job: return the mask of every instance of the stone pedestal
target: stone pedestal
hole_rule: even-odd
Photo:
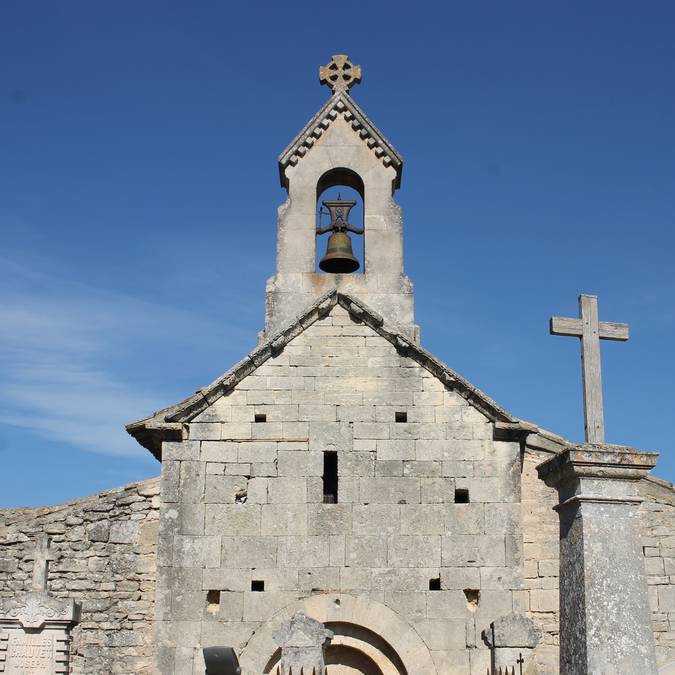
[[[79,606],[72,600],[54,598],[44,591],[34,590],[15,597],[2,599],[0,603],[0,673],[19,675],[36,675],[69,673],[69,631],[79,619]]]
[[[538,466],[539,477],[559,491],[560,546],[560,675],[604,675],[634,672],[646,675],[656,675],[655,652],[640,536],[638,481],[656,464],[657,453],[640,452],[624,446],[587,444],[568,449]]]

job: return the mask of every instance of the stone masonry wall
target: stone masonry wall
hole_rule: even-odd
[[[157,606],[160,670],[164,673],[203,673],[200,647],[222,643],[242,650],[253,635],[277,610],[311,594],[336,592],[374,599],[397,611],[424,640],[442,674],[485,674],[490,655],[479,634],[497,616],[520,609],[523,598],[519,444],[493,440],[493,426],[482,414],[369,327],[354,322],[338,304],[327,317],[314,324],[193,421],[186,441],[164,443]],[[338,452],[339,504],[323,504],[323,452]],[[455,503],[455,489],[468,490],[470,504]],[[395,412],[406,412],[407,422],[395,422]],[[430,590],[430,580],[440,580],[440,590]],[[253,582],[264,582],[264,592],[254,590]],[[255,422],[255,415],[266,415],[266,422]]]
[[[538,478],[536,466],[552,455],[528,448],[523,459],[522,493],[524,568],[524,585],[520,597],[520,610],[531,618],[544,633],[536,651],[536,659],[541,673],[556,673],[558,668],[559,599],[558,595],[559,577],[559,518],[553,507],[559,502],[557,492]]]
[[[47,533],[57,559],[50,564],[47,590],[55,596],[73,598],[82,604],[81,622],[72,630],[72,673],[101,675],[151,672],[152,641],[159,504],[159,480],[155,478],[104,492],[63,505],[40,508],[24,508],[0,510],[0,596],[10,596],[31,589],[33,563],[30,559],[36,534]]]
[[[656,479],[641,480],[641,493],[644,501],[641,507],[641,515],[643,535],[643,549],[646,574],[649,587],[653,626],[657,651],[657,664],[662,668],[670,664],[669,674],[675,671],[675,492],[670,484]]]

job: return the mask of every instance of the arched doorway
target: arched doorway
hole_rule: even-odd
[[[304,600],[292,603],[275,615],[257,631],[240,655],[242,672],[275,674],[281,658],[280,651],[272,636],[284,622],[288,621],[296,612],[302,612],[322,623],[335,634],[325,656],[328,675],[438,675],[427,647],[415,630],[399,615],[387,606],[371,600],[347,595],[314,595]]]

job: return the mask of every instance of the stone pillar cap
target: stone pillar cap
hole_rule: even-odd
[[[622,480],[640,480],[657,464],[658,452],[640,451],[628,446],[609,444],[594,444],[586,443],[568,448],[537,466],[538,476],[550,486],[555,486],[564,481],[576,478],[588,478]]]

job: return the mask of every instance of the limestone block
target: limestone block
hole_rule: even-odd
[[[308,568],[311,567],[327,567],[329,564],[329,540],[327,536],[282,536],[278,538],[279,544],[279,566],[284,567]]]
[[[481,579],[481,588],[492,590],[518,590],[523,588],[523,582],[522,575],[519,568],[509,567],[484,567],[480,569]]]
[[[351,533],[352,529],[352,504],[339,503],[337,504],[311,504],[307,506],[308,518],[308,534],[313,535]]]
[[[220,564],[220,552],[221,540],[220,536],[206,536],[174,535],[174,564],[178,567],[195,567],[199,568],[208,567],[218,567]]]
[[[301,591],[315,592],[340,591],[340,569],[337,567],[329,567],[327,568],[316,568],[300,569],[298,572],[298,586]]]
[[[414,627],[426,644],[430,650],[462,650],[466,648],[466,638],[465,623],[463,620],[445,619],[424,619],[426,620],[412,622]]]
[[[409,620],[424,620],[427,616],[426,600],[425,593],[414,592],[396,591],[391,592],[387,591],[385,594],[385,604],[404,617]]]
[[[370,504],[366,505],[356,504],[353,507],[353,519],[352,526],[354,535],[383,534],[398,534],[401,530],[401,525],[400,512],[401,506],[389,504]]]
[[[537,612],[557,612],[559,607],[558,593],[557,589],[548,590],[542,589],[534,589],[530,591],[530,602],[531,610]]]
[[[300,404],[298,420],[310,422],[337,422],[337,405],[319,404],[314,404],[308,403],[306,404]]]
[[[242,621],[244,616],[244,599],[246,594],[243,592],[238,592],[220,591],[219,604],[216,613],[211,613],[207,612],[205,616],[208,618],[211,616],[218,621]]]
[[[239,466],[250,466],[250,475],[258,477],[273,477],[278,475],[277,462],[255,462],[249,465],[243,464]]]
[[[262,536],[222,536],[222,566],[233,568],[272,568],[277,566],[277,538]]]
[[[313,451],[323,452],[328,450],[339,451],[349,451],[352,447],[352,428],[348,423],[340,422],[309,422],[309,449]]]
[[[350,477],[363,477],[374,476],[375,472],[375,452],[347,452],[341,454],[338,459],[338,475]]]
[[[387,541],[386,537],[378,535],[354,535],[346,537],[346,565],[356,567],[385,567],[387,564]]]
[[[221,436],[218,437],[224,440],[248,440],[252,438],[252,423],[248,422],[233,422],[231,423],[223,423],[220,425],[221,429]]]
[[[303,504],[267,504],[262,506],[261,527],[261,534],[268,535],[278,535],[282,534],[291,535],[306,535],[308,531],[307,505]]]
[[[166,441],[162,443],[162,460],[198,460],[200,455],[200,445],[199,441],[191,440],[193,441],[170,442]]]
[[[376,591],[419,591],[422,589],[428,589],[429,579],[438,577],[439,571],[438,567],[402,568],[371,568],[371,588]]]
[[[675,586],[670,585],[666,586],[658,586],[658,607],[660,612],[664,612],[675,613]]]
[[[484,505],[485,515],[485,530],[488,534],[507,533],[517,533],[521,532],[521,505],[517,503],[512,504],[506,503],[492,504],[488,503]]]
[[[246,498],[246,503],[253,504],[267,504],[268,500],[268,487],[270,479],[265,477],[252,477],[247,481]]]
[[[482,534],[484,530],[484,508],[483,504],[453,504],[444,505],[445,519],[445,529],[447,533],[462,535],[477,534]]]
[[[441,581],[441,588],[446,590],[461,589],[479,589],[481,585],[480,569],[475,567],[444,567],[440,569]]]
[[[371,589],[371,579],[372,573],[370,568],[344,567],[339,569],[340,579],[340,591],[345,592],[364,591]]]
[[[201,453],[200,457],[202,461],[213,462],[237,462],[238,444],[230,441],[201,441]]]
[[[353,431],[354,439],[364,439],[385,440],[390,438],[390,428],[389,424],[385,423],[355,422]]]
[[[323,472],[323,456],[322,452],[312,451],[282,450],[278,456],[278,476],[322,476]]]
[[[469,461],[455,461],[451,460],[442,462],[442,475],[449,477],[474,477],[474,463]]]
[[[201,591],[189,590],[179,587],[174,587],[172,591],[172,618],[176,620],[193,620],[196,618],[201,618],[206,608],[206,594]]]
[[[410,460],[416,457],[415,445],[414,441],[408,440],[376,440],[377,454],[377,461],[396,460]]]
[[[277,612],[297,599],[298,595],[297,592],[289,591],[267,591],[263,593],[246,593],[244,596],[244,620],[252,622],[255,621],[266,621]]]
[[[434,478],[421,478],[421,502],[428,504],[442,504],[454,500],[455,481],[454,479],[442,477]]]
[[[426,595],[427,605],[427,617],[431,619],[464,619],[469,615],[469,611],[464,593],[460,590],[444,590],[428,592],[420,595]]]
[[[247,569],[233,569],[211,568],[206,568],[202,570],[201,585],[202,590],[241,591],[246,591],[250,590],[251,571]],[[188,569],[189,572],[194,573],[194,569]]]
[[[163,460],[162,465],[160,484],[161,484],[161,501],[165,503],[172,503],[180,501],[179,483],[180,479],[180,461]]]
[[[366,406],[362,404],[362,394],[361,396],[361,401],[354,405],[345,404],[337,406],[337,420],[345,422],[376,422],[376,408],[373,406]]]
[[[404,535],[398,536],[389,536],[388,545],[388,564],[393,567],[409,567],[440,566],[441,560],[441,536],[422,536]]]
[[[442,538],[442,565],[447,566],[480,566],[501,567],[505,566],[505,541],[503,536],[487,535],[483,536],[461,535],[450,535]]]
[[[269,463],[277,461],[277,446],[276,442],[267,442],[260,441],[256,442],[246,442],[238,443],[238,462],[257,462]]]
[[[468,651],[452,651],[442,650],[431,651],[431,655],[438,673],[443,673],[443,675],[471,675],[470,666],[470,657]],[[479,675],[485,675],[483,671]]]
[[[283,437],[283,422],[271,422],[269,421],[265,423],[253,423],[251,426],[251,439],[277,439]]]
[[[191,423],[189,426],[189,436],[191,441],[206,440],[221,440],[221,426],[225,426],[218,423]]]
[[[192,503],[179,503],[177,506],[178,514],[177,533],[187,535],[203,535],[205,524],[205,508],[204,504]]]
[[[200,503],[203,501],[205,488],[205,463],[198,461],[181,461],[180,466],[180,499],[182,502],[195,503]]]
[[[445,533],[445,507],[441,505],[434,505],[424,504],[422,505],[404,505],[400,506],[401,520],[401,534],[406,535],[432,535],[436,534],[440,535]]]
[[[206,503],[218,503],[223,504],[230,503],[234,503],[237,495],[245,493],[247,489],[247,479],[242,476],[205,475],[205,488],[203,501]]]
[[[268,494],[269,502],[273,504],[295,504],[307,502],[307,481],[305,478],[285,477],[277,477],[270,480],[268,486]]]
[[[441,477],[442,473],[442,462],[409,460],[411,461],[403,461],[403,475],[406,477]]]
[[[207,504],[205,515],[205,534],[210,535],[220,534],[225,535],[260,535],[261,523],[261,506],[257,504],[238,503],[236,504]]]
[[[385,460],[381,461],[377,460],[375,463],[375,475],[384,477],[391,476],[403,476],[403,460]]]
[[[370,503],[411,504],[416,503],[420,503],[420,479],[399,477],[386,478],[377,477],[373,478],[363,478],[359,479],[360,496],[360,502]]]

